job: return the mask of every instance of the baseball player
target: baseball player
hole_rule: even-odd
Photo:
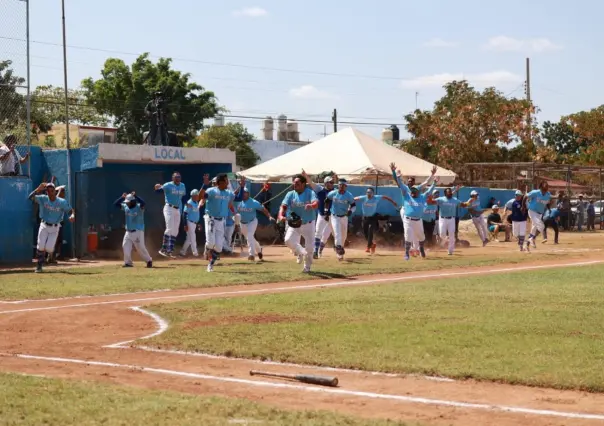
[[[248,260],[255,261],[256,254],[260,260],[263,260],[262,248],[255,238],[255,232],[258,225],[258,221],[256,215],[258,211],[262,212],[271,222],[275,221],[268,210],[258,201],[250,197],[249,190],[245,186],[245,180],[243,177],[240,182],[241,187],[236,196],[234,201],[239,203],[234,210],[240,215],[241,230],[242,234],[246,236],[249,252]]]
[[[69,221],[73,223],[75,220],[75,212],[64,198],[58,198],[54,184],[50,183],[41,183],[35,190],[30,193],[28,198],[39,205],[39,216],[41,221],[38,233],[37,248],[37,266],[35,272],[38,273],[42,272],[46,254],[52,255],[55,248],[61,222],[65,213],[70,212]],[[40,195],[45,189],[47,195]]]
[[[518,190],[515,193],[515,197],[510,208],[511,212],[510,216],[512,223],[512,230],[513,234],[518,240],[518,244],[521,252],[524,251],[524,247],[527,225],[528,211],[526,203],[526,199],[522,191]],[[527,244],[526,250],[530,252],[530,245]]]
[[[468,203],[459,201],[460,200],[453,196],[453,189],[447,187],[444,192],[445,196],[438,198],[435,200],[438,204],[439,210],[439,234],[441,239],[441,243],[444,242],[444,238],[448,235],[449,242],[448,245],[448,254],[453,255],[456,241],[455,234],[457,212],[459,207],[467,207]],[[459,188],[458,186],[455,190],[456,192]]]
[[[479,236],[483,243],[483,247],[487,245],[489,241],[489,236],[488,231],[483,215],[484,210],[481,206],[481,204],[478,193],[477,191],[473,190],[470,195],[470,198],[467,202],[472,221],[476,228]]]
[[[362,222],[363,232],[367,242],[367,247],[365,252],[371,254],[375,254],[376,245],[373,241],[374,235],[379,226],[377,215],[378,202],[383,199],[388,201],[394,205],[396,209],[398,204],[389,197],[384,195],[375,195],[373,188],[367,188],[365,196],[356,197],[354,198],[355,202],[360,202],[362,214]]]
[[[425,247],[425,237],[422,218],[424,213],[425,207],[427,203],[431,204],[435,203],[429,195],[427,199],[425,194],[420,194],[419,188],[415,186],[410,188],[406,185],[398,178],[395,164],[391,162],[392,177],[401,190],[403,201],[403,214],[405,246],[405,260],[410,260],[410,251],[413,243],[417,241],[421,257],[426,258]]]
[[[332,227],[329,218],[329,214],[325,215],[326,210],[324,206],[326,197],[334,188],[333,181],[333,177],[328,176],[324,178],[324,186],[316,184],[309,177],[303,169],[302,174],[307,180],[309,186],[315,191],[318,201],[319,201],[314,242],[313,258],[317,259],[321,257],[326,243],[332,233]]]
[[[57,238],[54,252],[51,254],[47,254],[46,264],[58,264],[57,259],[61,252],[62,245],[63,241],[63,220],[61,220],[60,224]],[[55,190],[58,198],[66,199],[65,194],[66,185],[62,185],[60,186],[56,186]],[[52,183],[54,183],[55,178],[53,177]]]
[[[536,244],[535,240],[539,233],[544,231],[545,227],[542,218],[545,211],[545,207],[548,205],[552,197],[551,193],[548,190],[548,183],[544,181],[539,184],[539,189],[533,190],[527,194],[528,214],[532,224],[531,230],[527,242],[527,246],[532,243],[534,248],[536,248]]]
[[[126,232],[123,239],[124,267],[133,267],[132,257],[131,256],[133,246],[146,263],[147,268],[152,268],[152,259],[147,250],[145,245],[144,234],[144,216],[145,202],[133,192],[129,194],[124,193],[121,197],[114,202],[114,205],[125,213],[125,222]]]
[[[181,210],[183,206],[183,200],[186,195],[186,187],[181,181],[181,174],[175,171],[172,176],[172,181],[164,184],[155,184],[155,191],[159,193],[163,191],[165,198],[165,204],[163,211],[166,227],[163,238],[162,247],[158,253],[165,257],[174,257],[173,253],[175,242],[179,232],[181,216]]]
[[[338,189],[330,192],[327,196],[324,205],[325,211],[329,210],[330,221],[334,234],[335,249],[338,261],[342,261],[345,253],[344,245],[345,246],[348,230],[348,219],[354,212],[356,208],[356,203],[353,195],[347,189],[347,181],[341,178],[338,182]]]
[[[286,194],[281,205],[278,217],[279,221],[283,222],[287,221],[288,225],[285,238],[285,244],[294,251],[298,259],[302,259],[304,264],[303,273],[310,273],[313,257],[312,253],[313,243],[313,238],[315,230],[315,211],[318,207],[318,200],[316,194],[311,188],[306,186],[307,180],[304,175],[300,174],[295,176],[293,183],[294,189]],[[300,245],[300,238],[305,239],[305,248]]]
[[[438,206],[435,202],[435,204],[426,204],[422,217],[423,222],[424,234],[426,238],[428,248],[429,247],[433,247],[435,244],[435,231],[437,220],[437,216]],[[433,200],[434,200],[440,197],[440,193],[438,189],[434,189],[431,194]]]
[[[186,233],[186,240],[180,252],[180,256],[186,256],[190,247],[194,258],[199,256],[197,245],[197,239],[196,232],[199,225],[200,219],[199,191],[195,189],[190,192],[190,198],[185,205],[183,213],[184,222],[185,224],[184,229]]]
[[[204,175],[204,184],[200,192],[200,196],[204,201],[206,214],[204,215],[206,238],[206,250],[210,259],[207,269],[208,272],[212,272],[214,266],[223,247],[226,219],[229,215],[234,213],[233,201],[235,196],[233,192],[227,189],[229,182],[226,174],[222,173],[216,177],[216,186],[208,188],[210,183],[208,177]]]

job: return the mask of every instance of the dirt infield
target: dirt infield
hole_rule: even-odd
[[[66,378],[95,380],[155,389],[167,389],[196,394],[240,397],[291,409],[322,409],[335,410],[363,417],[381,417],[441,425],[519,425],[604,424],[604,395],[470,381],[435,380],[428,378],[286,365],[275,363],[262,366],[256,361],[177,353],[157,352],[130,347],[128,342],[161,332],[167,325],[162,320],[131,307],[199,298],[234,297],[275,292],[314,290],[339,286],[374,285],[388,282],[430,280],[453,276],[501,273],[542,268],[579,266],[579,261],[558,261],[446,271],[360,277],[348,280],[315,281],[189,290],[0,303],[0,370]],[[249,376],[250,369],[263,369],[275,372],[300,372],[335,375],[341,380],[339,388],[326,388]],[[580,262],[586,264],[602,262],[601,253],[584,253]]]

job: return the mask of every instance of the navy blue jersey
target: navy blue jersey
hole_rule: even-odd
[[[521,201],[514,200],[514,201],[512,205],[512,213],[510,216],[512,221],[515,222],[520,222],[527,221],[528,213],[529,212],[522,212],[523,202]]]
[[[322,189],[318,191],[317,190],[316,195],[319,203],[318,206],[318,214],[322,216],[324,216],[324,206],[327,195],[330,191],[324,188],[325,187],[319,187]]]

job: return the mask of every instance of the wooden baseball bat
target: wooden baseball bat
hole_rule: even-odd
[[[249,374],[253,376],[256,375],[269,377],[282,378],[294,380],[304,383],[324,386],[337,387],[339,382],[336,377],[309,375],[291,374],[275,373],[253,370],[251,370]]]

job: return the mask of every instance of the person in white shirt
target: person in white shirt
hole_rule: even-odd
[[[4,143],[0,144],[0,176],[19,176],[23,175],[21,165],[27,161],[29,154],[27,154],[22,158],[15,148],[17,143],[17,137],[13,135],[9,135],[4,138]]]

